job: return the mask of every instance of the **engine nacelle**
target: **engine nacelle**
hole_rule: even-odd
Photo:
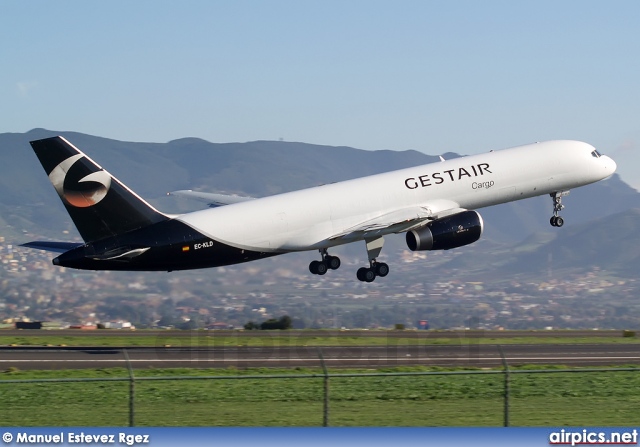
[[[483,230],[483,220],[479,213],[475,211],[465,211],[460,213],[452,215],[433,221],[422,227],[406,233],[406,241],[409,249],[413,251],[430,250],[446,250],[459,247],[473,243],[479,239]]]

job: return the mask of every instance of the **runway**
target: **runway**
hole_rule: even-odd
[[[503,365],[498,345],[466,343],[455,345],[439,345],[407,346],[402,345],[339,347],[239,347],[195,348],[173,347],[127,348],[127,353],[133,368],[203,368],[298,367],[321,367],[321,354],[327,367],[375,368],[400,366],[497,367]],[[584,366],[640,365],[640,344],[514,344],[501,346],[509,366],[529,364]],[[32,369],[70,369],[126,367],[124,352],[118,348],[85,348],[1,347],[0,352],[0,369],[4,370],[13,367],[23,370]]]
[[[5,329],[0,332],[0,336],[13,337],[40,337],[47,335],[82,337],[151,337],[159,339],[168,338],[188,338],[211,337],[244,339],[245,338],[261,338],[286,337],[292,339],[303,339],[313,337],[328,338],[351,338],[355,337],[427,339],[454,339],[487,338],[495,339],[528,337],[539,338],[619,338],[623,335],[621,330],[476,330],[456,330],[428,331],[408,330],[404,331],[392,330],[309,330],[261,331],[220,330],[211,331],[165,330],[141,330],[137,331],[119,330],[88,330],[68,329],[47,331],[43,330],[27,330]]]

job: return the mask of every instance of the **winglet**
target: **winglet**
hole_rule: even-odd
[[[218,207],[252,200],[255,198],[246,196],[230,195],[214,193],[198,192],[190,190],[180,190],[178,191],[168,192],[167,195],[180,196],[189,198],[204,202],[210,207]]]

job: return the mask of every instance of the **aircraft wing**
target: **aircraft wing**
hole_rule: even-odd
[[[65,242],[43,241],[35,241],[22,244],[19,246],[30,248],[61,253],[63,253],[83,245],[82,243]]]
[[[186,197],[206,203],[210,207],[217,207],[252,200],[255,198],[251,197],[233,195],[229,195],[214,193],[199,192],[190,190],[180,190],[167,193],[167,195],[170,195]]]
[[[459,207],[457,203],[447,200],[436,200],[424,205],[406,208],[390,212],[362,222],[330,237],[329,240],[345,239],[344,240],[354,239],[373,238],[382,235],[392,233],[402,233],[424,225],[428,220],[435,220],[450,215],[465,211],[465,209]]]

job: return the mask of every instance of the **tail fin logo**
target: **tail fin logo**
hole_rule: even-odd
[[[110,188],[111,182],[111,177],[106,171],[102,170],[94,172],[80,179],[72,185],[65,185],[65,181],[68,173],[73,165],[85,156],[82,154],[77,154],[64,160],[53,169],[49,175],[49,177],[54,187],[63,201],[73,207],[84,208],[92,206],[100,202],[107,194]]]

